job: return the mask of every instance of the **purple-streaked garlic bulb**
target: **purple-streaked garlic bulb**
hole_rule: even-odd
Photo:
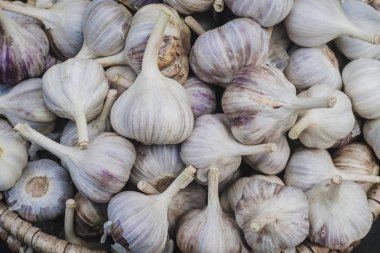
[[[323,108],[329,108],[334,106],[337,100],[333,94],[322,97],[301,98],[296,96],[296,89],[293,84],[289,82],[281,71],[273,67],[267,66],[251,66],[242,69],[235,76],[224,92],[222,99],[222,104],[223,110],[230,124],[231,130],[236,139],[245,144],[255,144],[276,141],[290,129],[296,121],[298,114],[302,111],[310,109]]]
[[[285,170],[284,180],[285,184],[298,188],[306,192],[307,191],[320,182],[325,179],[330,179],[336,175],[342,176],[343,180],[348,180],[360,182],[376,183],[380,183],[380,177],[372,174],[373,168],[369,169],[364,166],[349,169],[342,167],[342,168],[334,166],[333,160],[327,150],[319,149],[298,148],[292,155]],[[360,157],[352,157],[356,164],[362,162]]]
[[[26,124],[18,124],[14,127],[25,138],[38,144],[61,159],[62,163],[69,172],[75,185],[80,193],[94,202],[105,203],[109,201],[113,195],[121,190],[125,185],[129,178],[130,171],[135,160],[136,155],[134,147],[128,140],[113,133],[103,133],[96,137],[89,145],[87,150],[82,150],[75,147],[68,147],[55,142],[39,133]]]
[[[363,189],[357,183],[349,181],[343,181],[341,176],[335,176],[331,179],[323,180],[306,193],[309,203],[310,240],[330,249],[341,250],[347,248],[352,243],[361,239],[369,232],[373,221],[373,216],[367,202],[367,197]]]
[[[272,152],[276,150],[276,144],[271,143],[258,145],[244,145],[235,140],[231,132],[225,115],[221,114],[216,114],[214,115],[209,114],[198,117],[195,121],[195,126],[191,135],[181,146],[181,157],[184,163],[193,165],[197,170],[197,179],[203,184],[207,184],[208,172],[210,168],[215,167],[219,169],[220,176],[219,180],[221,183],[229,179],[238,168],[241,162],[242,156],[249,155],[259,155],[259,154]]]
[[[193,210],[186,214],[179,222],[179,227],[176,238],[177,245],[182,252],[187,253],[207,252],[210,253],[240,253],[243,248],[241,234],[235,220],[223,211],[220,205],[218,192],[219,176],[218,169],[213,168],[208,171],[208,206],[202,209]]]
[[[28,163],[25,168],[22,175],[14,186],[9,191],[5,192],[6,201],[10,208],[10,210],[17,211],[22,218],[31,222],[51,220],[64,213],[66,200],[74,196],[74,190],[71,181],[70,176],[67,171],[52,160],[44,159]]]
[[[279,252],[296,246],[305,240],[309,232],[309,223],[308,219],[309,205],[306,196],[302,191],[290,186],[285,186],[259,179],[255,179],[245,184],[242,196],[236,206],[235,218],[239,227],[243,230],[245,239],[254,252],[261,253],[266,253]]]
[[[172,200],[178,193],[182,189],[186,188],[187,185],[192,182],[196,171],[194,167],[190,166],[182,172],[164,192],[156,195],[145,195],[141,193],[132,191],[128,191],[120,193],[113,197],[109,203],[107,211],[109,220],[112,222],[112,236],[115,241],[127,249],[133,252],[162,252],[165,247],[166,242],[168,238],[168,231],[169,223],[167,218],[168,214],[168,207]]]
[[[137,75],[131,67],[127,66],[113,66],[109,68],[108,68],[105,73],[108,81],[110,85],[111,89],[116,89],[118,92],[118,96],[119,96],[131,86],[134,82],[137,76]]]
[[[210,85],[206,84],[197,78],[195,77],[191,77],[182,85],[186,90],[189,97],[194,118],[198,117],[205,114],[211,114],[215,112],[216,108],[216,96],[214,90]]]

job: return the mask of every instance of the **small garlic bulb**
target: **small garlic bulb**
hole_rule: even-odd
[[[128,191],[120,193],[113,197],[109,203],[107,211],[109,220],[112,222],[112,235],[113,239],[127,249],[133,252],[162,252],[165,246],[168,236],[168,228],[169,224],[167,219],[168,211],[168,207],[171,201],[181,189],[186,188],[187,185],[193,181],[196,170],[192,166],[188,166],[164,192],[156,195],[145,195],[141,193],[132,191]]]
[[[307,90],[298,94],[298,98],[315,98],[319,97],[332,96],[336,97],[337,102],[333,108],[308,110],[300,113],[297,121],[294,126],[290,129],[288,136],[292,139],[298,138],[305,147],[325,149],[332,147],[338,140],[347,136],[353,129],[355,122],[355,117],[352,111],[351,101],[346,94],[327,85],[320,84],[311,87]]]
[[[277,148],[276,151],[270,153],[266,153],[255,155],[243,156],[243,160],[252,168],[262,173],[267,174],[277,174],[284,170],[289,159],[290,155],[290,148],[287,140],[284,134],[278,140],[274,142]]]
[[[217,253],[240,253],[242,250],[242,240],[239,229],[234,219],[227,214],[223,212],[219,202],[218,190],[219,176],[218,169],[211,168],[208,173],[208,204],[206,208],[193,210],[188,213],[180,220],[176,240],[179,249],[184,253],[196,253],[200,252]]]
[[[370,120],[366,120],[363,127],[363,133],[365,141],[369,144],[374,151],[378,159],[380,159],[380,118],[375,118],[377,119]]]
[[[351,165],[349,169],[342,167],[335,167],[328,151],[321,149],[316,149],[298,148],[292,155],[285,170],[284,181],[287,185],[293,186],[306,192],[307,191],[320,182],[325,179],[330,179],[335,175],[339,175],[345,180],[349,180],[359,182],[380,183],[380,177],[372,174],[373,168],[369,168],[366,166],[357,166]],[[362,162],[360,157],[356,157],[352,157],[356,164]]]
[[[271,27],[281,22],[289,13],[292,8],[294,0],[285,0],[281,1],[275,0],[225,0],[226,5],[229,7],[234,14],[240,17],[246,17],[250,18],[254,20],[264,27]]]
[[[380,82],[378,82],[380,75],[380,62],[376,60],[370,59],[364,59],[363,58],[356,60],[352,61],[344,67],[342,74],[344,86],[344,91],[349,97],[351,99],[354,111],[364,118],[368,119],[372,119],[380,117],[380,93],[377,92],[380,88]]]
[[[136,159],[131,171],[130,181],[137,185],[139,181],[146,181],[154,187],[161,193],[183,170],[185,166],[180,157],[180,145],[146,145],[140,144],[136,146],[136,152],[137,154]]]
[[[108,68],[105,73],[108,81],[110,85],[111,89],[116,89],[118,93],[118,97],[119,96],[131,86],[135,80],[137,76],[137,75],[131,67],[127,66],[113,66],[109,68]]]
[[[255,176],[247,177],[243,177],[238,179],[230,186],[225,190],[223,192],[220,199],[221,206],[224,211],[228,213],[233,214],[235,213],[236,206],[238,202],[242,197],[244,188],[247,183],[253,180],[258,179],[277,184],[282,185],[284,185],[283,181],[279,178],[276,176],[270,175],[272,176],[264,175],[253,175]]]
[[[337,250],[347,248],[350,244],[363,238],[369,231],[373,221],[373,217],[367,201],[367,197],[364,191],[359,185],[354,182],[348,181],[342,181],[341,176],[335,176],[331,179],[323,180],[306,193],[309,202],[310,240],[328,248]]]
[[[326,45],[313,48],[300,48],[296,50],[291,54],[287,68],[285,70],[285,75],[289,81],[293,83],[298,90],[304,90],[318,84],[324,84],[338,90],[342,89],[342,80],[339,68],[338,62],[333,51]]]
[[[229,179],[235,171],[237,171],[241,163],[241,156],[246,155],[255,155],[272,152],[276,150],[276,144],[271,143],[258,145],[244,145],[235,140],[230,131],[226,117],[222,114],[208,115],[201,116],[196,119],[194,129],[190,137],[182,143],[180,155],[185,164],[191,164],[197,168],[197,178],[202,184],[207,183],[207,177],[209,169],[216,166],[220,172],[220,181],[221,183]]]
[[[301,191],[295,188],[274,183],[259,179],[254,179],[247,183],[244,187],[242,196],[236,206],[236,211],[235,216],[237,223],[244,233],[245,239],[254,252],[261,253],[268,253],[279,252],[296,246],[306,239],[309,232],[309,224],[308,217],[309,205],[305,194]]]
[[[353,143],[342,147],[334,152],[332,157],[334,165],[337,169],[351,173],[361,173],[367,175],[379,175],[379,165],[377,159],[375,155],[369,146],[363,143]],[[374,183],[368,183],[362,182],[359,183],[366,192],[368,192]]]
[[[163,0],[163,2],[170,5],[179,12],[185,14],[190,14],[194,12],[203,12],[209,10],[212,6],[214,2],[214,0]]]
[[[94,61],[85,59],[73,58],[52,67],[45,73],[42,79],[42,86],[44,99],[48,108],[59,116],[64,118],[68,118],[75,121],[78,134],[78,144],[81,149],[86,149],[89,141],[88,137],[87,122],[98,116],[102,109],[104,100],[109,89],[109,85],[105,77],[104,69]]]
[[[211,87],[195,77],[191,77],[182,85],[186,90],[189,97],[190,102],[194,118],[198,117],[205,114],[211,114],[215,112],[216,108],[216,96],[214,91]]]
[[[20,177],[24,168],[28,161],[28,156],[27,152],[26,141],[18,134],[13,130],[11,126],[6,120],[0,119],[0,158],[0,191],[5,191],[12,187]]]
[[[10,208],[10,210],[17,211],[23,219],[32,222],[50,220],[64,213],[66,200],[70,198],[74,195],[74,190],[69,175],[65,169],[60,166],[55,162],[51,160],[44,159],[39,161],[29,162],[26,166],[22,175],[14,186],[9,191],[5,192],[6,201]]]
[[[340,36],[346,35],[375,44],[380,44],[380,38],[379,34],[368,32],[360,28],[350,21],[343,11],[340,0],[294,0],[294,6],[285,20],[285,25],[290,39],[297,44],[304,47],[313,47],[320,46]]]
[[[299,112],[310,109],[321,108],[330,108],[334,106],[337,99],[333,94],[324,97],[314,96],[316,97],[301,98],[296,96],[296,90],[293,84],[289,82],[281,71],[273,67],[267,66],[250,66],[240,70],[235,76],[224,92],[222,99],[222,107],[225,114],[229,121],[232,133],[236,139],[245,144],[255,144],[276,141],[295,124]]]

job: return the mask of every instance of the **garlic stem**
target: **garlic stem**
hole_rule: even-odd
[[[333,96],[330,96],[326,97],[319,97],[305,98],[301,98],[297,97],[297,98],[291,105],[295,107],[300,110],[304,110],[320,108],[330,108],[334,107],[337,101],[337,98]]]
[[[108,92],[106,99],[101,112],[97,118],[96,119],[96,123],[97,129],[106,129],[107,121],[109,118],[110,113],[113,105],[117,97],[117,90],[113,89],[110,89]]]
[[[148,195],[155,195],[160,193],[157,189],[148,182],[146,181],[139,181],[137,185],[137,188],[144,193]]]
[[[352,24],[346,28],[348,36],[354,38],[362,40],[375,45],[380,44],[380,35],[378,34],[370,33],[364,30],[359,28],[355,25],[352,25]]]
[[[78,147],[82,150],[84,150],[88,148],[89,140],[88,133],[87,120],[85,114],[82,112],[81,112],[74,116],[74,119],[76,124],[78,139]]]
[[[215,0],[213,4],[213,7],[216,12],[222,12],[224,9],[224,0]]]
[[[104,67],[108,67],[118,65],[130,65],[129,63],[129,59],[125,51],[122,51],[119,53],[111,56],[100,58],[95,59],[96,62],[100,64]]]
[[[294,140],[299,138],[299,137],[304,130],[311,124],[312,120],[307,115],[302,117],[301,117],[290,130],[288,134],[289,138]]]
[[[368,175],[355,173],[351,173],[339,170],[336,171],[343,180],[352,181],[363,182],[376,183],[380,183],[380,177],[375,175]]]
[[[117,84],[116,85],[121,87],[125,89],[128,89],[130,86],[130,81],[123,76],[119,74],[114,74],[116,75],[112,75],[110,78],[113,84]]]
[[[338,175],[336,175],[331,178],[331,184],[329,188],[329,190],[327,194],[327,200],[334,202],[338,197],[339,199],[340,190],[342,182],[342,177]]]
[[[96,58],[96,54],[95,53],[92,49],[87,46],[86,41],[84,41],[82,47],[78,53],[75,57],[77,58],[86,59],[92,59]]]
[[[184,169],[184,170],[173,182],[163,193],[161,193],[164,198],[166,198],[167,202],[169,203],[179,191],[187,187],[187,185],[191,183],[195,177],[196,169],[192,166],[191,165]]]
[[[184,21],[189,28],[193,31],[199,36],[206,32],[206,30],[202,27],[200,23],[191,16],[187,16],[184,20]]]
[[[210,169],[208,173],[208,201],[207,208],[210,212],[221,211],[221,208],[219,198],[219,193],[218,189],[219,183],[219,176],[220,174],[218,168],[210,168]]]
[[[268,144],[253,145],[249,145],[237,144],[237,147],[233,149],[230,150],[232,155],[239,156],[258,155],[258,154],[274,152],[277,150],[277,145],[274,143],[266,143]]]
[[[162,37],[167,24],[169,20],[170,14],[163,11],[161,11],[157,19],[156,23],[152,32],[149,37],[144,54],[142,62],[142,68],[141,72],[149,75],[156,76],[160,72],[158,66],[158,59],[160,46],[162,41]]]
[[[70,242],[71,243],[76,244],[81,246],[85,246],[86,244],[82,239],[77,236],[76,235],[74,231],[74,214],[76,203],[74,199],[68,199],[66,202],[65,216],[64,221],[64,229],[66,240]]]
[[[277,220],[277,219],[273,217],[269,217],[264,215],[265,216],[259,216],[253,219],[252,220],[250,224],[250,229],[256,233],[262,230],[265,226],[266,225],[271,223],[275,223]]]
[[[33,129],[26,123],[19,123],[13,128],[21,134],[24,138],[36,143],[61,159],[63,159],[68,156],[70,156],[76,153],[75,149],[71,147],[67,147],[56,142],[52,140]]]

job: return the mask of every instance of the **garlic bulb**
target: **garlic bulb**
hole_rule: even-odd
[[[374,151],[378,159],[379,158],[380,160],[380,133],[379,135],[380,127],[380,118],[375,118],[377,119],[370,120],[366,120],[364,124],[363,131],[363,135],[365,140],[371,147]]]
[[[83,43],[83,39],[82,24],[85,10],[90,2],[89,0],[60,0],[54,4],[50,9],[41,9],[27,5],[16,4],[6,1],[0,1],[0,7],[4,9],[32,17],[42,22],[50,35],[51,39],[51,45],[62,58],[70,58],[75,56],[80,49]]]
[[[93,120],[89,122],[87,127],[88,131],[89,142],[95,139],[100,133],[105,132],[110,132],[111,128],[109,120],[109,116],[112,106],[115,101],[117,97],[117,91],[113,89],[109,89],[108,93],[101,112],[98,117]],[[74,121],[69,121],[64,128],[60,139],[60,143],[66,146],[79,147],[78,140],[78,135],[76,125]]]
[[[84,20],[83,27],[84,40],[83,45],[76,57],[83,58],[92,58],[110,56],[121,52],[124,48],[127,35],[132,19],[132,15],[126,7],[113,1],[105,0],[97,0],[90,2],[87,8]]]
[[[109,68],[108,68],[105,73],[108,81],[110,85],[111,89],[116,89],[118,93],[118,97],[119,96],[131,86],[137,77],[137,75],[130,66],[113,66]]]
[[[9,17],[0,8],[0,28],[2,32],[0,35],[1,46],[0,69],[0,83],[4,83],[14,85],[26,79],[39,76],[43,73],[45,64],[45,57],[48,55],[49,47],[48,39],[43,31],[38,25],[22,20],[18,22]]]
[[[163,252],[168,235],[168,228],[169,224],[167,219],[168,207],[172,199],[179,191],[187,186],[194,178],[195,170],[192,166],[188,166],[164,192],[156,195],[145,195],[137,192],[129,191],[120,193],[113,197],[109,203],[107,211],[109,220],[112,222],[112,235],[113,239],[127,249],[133,252]]]
[[[104,204],[95,203],[91,201],[79,193],[77,193],[74,199],[76,204],[75,207],[75,211],[74,218],[75,224],[74,228],[77,235],[84,238],[88,238],[95,237],[101,234],[103,230],[103,225],[107,220],[107,206]]]
[[[36,5],[34,5],[38,8],[51,8],[56,1],[57,0],[36,0]]]
[[[160,73],[158,66],[158,56],[159,46],[162,40],[162,36],[169,19],[169,15],[165,12],[161,12],[147,44],[142,65],[142,70],[131,87],[119,97],[112,108],[111,115],[111,122],[112,126],[116,132],[125,137],[135,139],[144,144],[175,144],[180,143],[189,137],[193,128],[194,119],[190,103],[185,90],[181,85],[174,80],[166,77]]]
[[[103,106],[103,102],[107,94],[109,87],[103,68],[98,64],[91,60],[73,58],[52,67],[45,73],[42,79],[42,84],[43,94],[47,107],[53,112],[61,117],[68,118],[76,122],[78,137],[78,144],[81,149],[85,149],[88,145],[88,137],[87,122],[95,118],[101,111]]]
[[[344,12],[340,0],[321,0],[317,1],[313,0],[294,0],[294,6],[285,20],[285,25],[290,39],[297,44],[304,47],[313,47],[320,46],[340,36],[347,35],[374,44],[380,44],[380,35],[375,33],[365,31],[351,22]]]
[[[190,46],[190,32],[188,28],[174,9],[167,5],[163,4],[150,4],[140,9],[134,16],[125,43],[125,47],[123,51],[115,55],[95,60],[104,66],[125,65],[129,65],[137,73],[141,72],[143,63],[143,59],[146,49],[149,36],[153,30],[159,14],[162,11],[170,15],[168,23],[163,32],[163,40],[159,43],[158,66],[162,74],[183,84],[187,78],[189,70],[188,57],[187,57]]]
[[[204,82],[216,84],[226,84],[230,83],[239,70],[246,66],[253,65],[260,65],[265,63],[267,59],[269,48],[269,43],[270,33],[266,30],[261,28],[259,24],[252,20],[247,18],[239,18],[229,22],[222,26],[206,32],[199,37],[194,44],[190,53],[190,65],[196,76]]]
[[[205,114],[211,114],[215,112],[216,108],[216,96],[214,91],[211,87],[195,77],[190,77],[183,85],[187,92],[190,102],[192,111],[195,118]]]
[[[243,160],[252,168],[256,170],[265,174],[277,174],[284,170],[286,166],[288,160],[290,156],[290,148],[287,140],[284,134],[278,140],[274,142],[277,148],[275,152],[259,154],[260,155],[255,155],[243,156]]]
[[[185,166],[180,157],[180,145],[144,145],[140,144],[136,146],[137,156],[131,172],[130,181],[137,185],[139,181],[145,181],[149,183],[161,193],[183,170]]]
[[[285,75],[289,81],[293,83],[298,90],[304,90],[318,84],[324,84],[338,90],[342,89],[342,80],[339,68],[338,62],[333,51],[326,45],[313,48],[300,48],[296,50],[291,54],[287,68],[285,70]]]
[[[232,132],[236,139],[245,144],[254,144],[266,142],[276,141],[287,131],[294,125],[299,112],[309,109],[334,107],[337,98],[333,96],[322,97],[300,98],[296,96],[296,90],[293,84],[289,82],[281,71],[273,67],[267,66],[251,66],[242,69],[235,76],[224,92],[222,99],[222,107],[225,114],[229,121]]]
[[[240,17],[246,17],[250,18],[254,20],[264,27],[271,27],[281,22],[289,13],[293,6],[294,0],[285,0],[281,1],[275,0],[225,0],[225,2],[234,14]]]
[[[220,206],[218,192],[219,174],[218,169],[211,168],[208,173],[208,204],[206,208],[193,210],[188,213],[180,220],[179,227],[176,238],[177,245],[182,252],[187,253],[207,252],[210,253],[225,253],[229,252],[238,253],[242,252],[242,240],[239,229],[234,219],[224,212]]]
[[[158,3],[163,2],[160,0],[116,0],[116,1],[121,3],[128,7],[128,8],[134,10],[132,11],[136,11],[138,10],[144,6],[146,5]]]
[[[264,180],[271,183],[282,185],[284,185],[283,181],[279,178],[277,176],[271,175],[272,176],[264,175],[253,175],[255,176],[247,177],[243,177],[238,179],[222,193],[220,200],[221,206],[225,212],[232,214],[236,213],[235,212],[236,206],[238,202],[242,197],[244,188],[247,183],[257,179]]]
[[[355,123],[352,131],[345,137],[337,141],[331,148],[337,149],[342,147],[346,145],[351,143],[359,138],[361,134],[362,133],[361,128],[363,125],[363,124],[362,120],[355,117]]]
[[[191,164],[197,168],[197,179],[202,183],[207,183],[207,177],[209,169],[216,166],[220,172],[220,182],[224,182],[231,177],[233,173],[237,170],[241,162],[241,156],[246,155],[255,155],[272,152],[276,150],[276,144],[271,143],[259,145],[244,145],[235,140],[230,131],[226,117],[222,114],[208,115],[201,116],[196,119],[194,129],[190,137],[182,143],[180,155],[185,164]]]
[[[20,177],[24,168],[27,163],[28,159],[26,144],[25,140],[18,134],[14,131],[9,123],[4,120],[0,119],[0,151],[1,155],[0,166],[1,169],[0,174],[0,191],[5,191],[12,187]]]
[[[25,168],[21,176],[13,187],[9,191],[5,192],[6,201],[10,208],[10,210],[17,211],[21,217],[28,221],[32,222],[50,220],[55,218],[64,213],[66,200],[70,198],[74,195],[74,190],[69,175],[63,167],[59,166],[55,161],[44,159],[37,161],[28,163]]]
[[[326,150],[320,149],[316,149],[298,148],[292,155],[285,170],[284,181],[286,185],[293,186],[302,190],[307,191],[320,182],[325,179],[330,179],[335,175],[341,176],[344,180],[348,180],[360,182],[379,183],[380,181],[380,177],[372,174],[372,168],[368,168],[364,166],[357,166],[356,169],[352,165],[350,170],[343,168],[334,166],[331,156]],[[360,158],[352,157],[355,161],[355,163],[361,163]]]
[[[331,180],[326,179],[322,181],[306,193],[309,203],[309,211],[310,231],[309,238],[314,242],[331,249],[344,249],[354,242],[363,238],[369,231],[372,225],[373,217],[368,205],[367,198],[365,193],[358,184],[348,181],[342,181],[341,176],[334,176]]]
[[[332,157],[334,165],[337,169],[351,173],[360,173],[366,175],[379,175],[379,167],[377,159],[375,155],[369,146],[363,143],[353,143],[345,146],[335,151]],[[373,185],[372,183],[366,183],[362,182],[360,184],[367,193]]]
[[[354,111],[364,118],[368,119],[372,119],[380,117],[380,101],[379,96],[377,91],[380,87],[380,82],[378,81],[380,77],[380,62],[376,60],[370,59],[359,59],[351,62],[347,64],[343,70],[342,74],[344,86],[344,91],[349,97],[351,99]]]
[[[258,179],[254,179],[244,186],[242,197],[237,204],[235,216],[237,223],[244,233],[245,239],[254,252],[261,253],[272,253],[294,247],[304,241],[308,234],[309,230],[309,224],[308,217],[309,205],[305,194],[301,191],[295,188],[289,186],[285,186]]]
[[[369,5],[358,1],[349,1],[343,3],[343,8],[345,13],[350,20],[356,25],[361,28],[365,31],[374,33],[378,32],[378,27],[380,23],[380,13],[373,8]],[[342,36],[335,39],[335,43],[337,47],[348,59],[352,60],[360,58],[370,58],[380,60],[380,46],[369,43],[358,39],[352,38],[348,36]]]
[[[348,98],[346,94],[326,85],[320,84],[311,87],[306,91],[299,93],[298,97],[306,99],[307,98],[314,98],[328,96],[332,96],[336,97],[337,102],[333,108],[308,110],[300,113],[297,121],[294,126],[290,129],[288,136],[292,139],[298,138],[305,147],[325,149],[332,147],[338,140],[347,136],[353,129],[355,122],[355,117],[352,111],[352,107],[350,99]]]
[[[210,9],[214,2],[214,0],[163,0],[163,2],[170,5],[179,12],[185,14],[190,14],[194,12],[202,12],[206,11]]]
[[[56,115],[48,109],[43,98],[42,85],[42,79],[38,78],[29,79],[22,82],[15,86],[7,92],[0,95],[0,114],[5,116],[9,120],[12,125],[25,122],[31,125],[32,128],[44,134],[47,134],[52,131],[55,125]]]
[[[87,150],[80,150],[79,148],[69,147],[59,144],[40,134],[31,128],[26,124],[17,124],[15,128],[23,137],[36,143],[55,155],[60,158],[65,167],[69,172],[75,185],[81,194],[95,202],[104,203],[110,200],[111,196],[120,191],[128,180],[131,168],[134,162],[136,155],[133,145],[127,140],[113,133],[104,133],[96,137],[90,144]]]

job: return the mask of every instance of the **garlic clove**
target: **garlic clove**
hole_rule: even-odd
[[[301,191],[295,188],[268,182],[260,179],[249,181],[244,187],[242,197],[237,204],[235,216],[237,223],[244,233],[245,238],[250,247],[256,252],[264,252],[262,253],[276,252],[297,246],[306,238],[309,232],[309,223],[308,219],[309,205],[305,194]]]
[[[119,96],[131,86],[135,80],[137,76],[137,75],[130,66],[113,66],[109,68],[108,68],[105,73],[108,81],[110,85],[111,89],[116,89],[118,92],[118,96]]]

